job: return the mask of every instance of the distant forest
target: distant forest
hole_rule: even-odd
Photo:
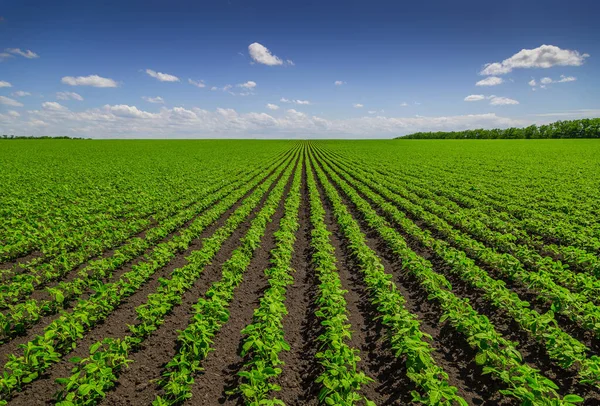
[[[5,134],[0,137],[0,139],[6,139],[10,140],[19,139],[84,139],[86,138],[79,137],[57,136],[58,137],[44,136],[38,136],[40,137],[32,136],[23,136],[7,135]]]
[[[537,126],[533,125],[523,128],[491,129],[478,129],[461,131],[443,132],[419,132],[395,138],[398,139],[549,139],[572,138],[600,138],[600,118],[594,118],[592,119],[585,119],[565,121],[558,121],[550,124]]]

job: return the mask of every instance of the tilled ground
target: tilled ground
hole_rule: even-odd
[[[335,251],[337,269],[347,302],[348,322],[353,333],[347,341],[362,357],[357,367],[373,380],[361,388],[360,393],[378,405],[415,404],[411,392],[418,389],[408,376],[404,360],[392,351],[389,336],[378,315],[378,310],[371,302],[363,275],[333,214],[333,207],[326,198],[322,185],[317,182],[325,212],[325,223],[331,234],[330,241]],[[463,335],[447,322],[439,323],[443,311],[428,295],[416,278],[403,269],[402,262],[364,220],[358,209],[339,187],[335,186],[344,203],[363,231],[366,243],[376,254],[406,300],[406,308],[418,318],[423,332],[431,336],[429,343],[434,349],[433,359],[449,375],[449,382],[470,405],[518,405],[517,401],[499,393],[508,387],[475,363],[475,353]],[[323,328],[315,314],[319,284],[312,259],[310,211],[305,166],[295,168],[302,171],[301,202],[298,218],[300,226],[297,233],[291,265],[294,282],[288,287],[285,302],[288,314],[283,319],[285,338],[291,349],[282,353],[282,372],[277,381],[281,387],[276,396],[288,405],[318,405],[321,386],[317,380],[323,369],[316,356],[323,346],[318,340]],[[189,405],[238,405],[244,402],[235,389],[240,382],[238,374],[247,360],[240,355],[243,340],[242,329],[252,322],[253,314],[268,284],[264,271],[270,266],[270,253],[276,243],[275,236],[284,213],[284,201],[291,189],[291,176],[284,190],[284,196],[268,225],[229,307],[230,317],[214,338],[212,350],[201,364],[203,370],[195,375]],[[229,259],[277,182],[271,186],[246,220],[224,243],[212,261],[165,319],[163,324],[129,356],[131,363],[120,373],[118,382],[99,404],[123,406],[148,405],[163,392],[158,383],[167,363],[177,354],[177,332],[186,328],[193,313],[193,306],[220,277],[222,265]],[[202,247],[202,240],[212,235],[241,204],[241,198],[220,219],[204,230],[190,246],[157,272],[136,292],[124,300],[106,320],[85,334],[72,351],[12,398],[10,405],[32,405],[54,404],[54,394],[62,388],[55,378],[69,377],[73,365],[68,358],[87,356],[90,345],[106,337],[121,338],[129,333],[128,325],[136,323],[136,310],[174,269],[184,266],[188,255]],[[434,270],[448,278],[456,295],[467,298],[475,310],[488,318],[503,336],[515,342],[526,364],[537,369],[558,384],[560,394],[577,393],[586,398],[585,405],[600,405],[600,392],[579,382],[574,368],[563,370],[549,358],[543,345],[531,339],[506,312],[490,305],[483,292],[472,288],[449,270],[449,266],[432,251],[396,227],[412,250],[432,263]],[[0,356],[23,353],[20,345],[31,340],[59,315],[44,318],[24,334],[0,345]],[[598,353],[598,340],[563,318],[558,318],[558,324],[591,347],[592,354]],[[527,288],[506,280],[508,287],[541,312],[548,310],[550,304],[537,301]],[[143,258],[141,256],[115,271],[114,280]],[[421,228],[438,234],[408,213],[404,213]],[[493,269],[478,263],[490,275],[500,278]],[[386,217],[382,210],[376,209],[379,215]],[[90,292],[85,292],[81,298],[87,298]]]

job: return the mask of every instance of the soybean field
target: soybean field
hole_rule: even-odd
[[[0,140],[0,405],[399,405],[520,405],[529,406],[600,405],[600,142],[593,140],[386,140],[364,141],[120,140]]]

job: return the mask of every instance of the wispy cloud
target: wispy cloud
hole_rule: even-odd
[[[67,76],[62,78],[61,81],[64,84],[75,86],[88,86],[102,88],[113,88],[118,86],[116,81],[113,80],[113,79],[101,77],[97,75],[90,75],[88,76],[81,76],[77,77]]]
[[[164,100],[162,97],[158,96],[154,97],[142,96],[142,99],[150,103],[160,104],[164,104]]]
[[[4,51],[10,54],[21,56],[28,59],[33,59],[40,58],[38,54],[30,50],[22,50],[19,48],[8,48]]]
[[[178,77],[170,74],[159,72],[157,72],[151,69],[146,69],[145,72],[150,76],[162,82],[179,82],[180,80]]]
[[[84,100],[82,96],[77,93],[73,92],[57,92],[56,95],[57,99],[62,100],[73,100],[82,101]]]
[[[188,81],[188,83],[193,85],[199,88],[205,88],[206,86],[206,85],[203,80],[199,80],[199,81],[189,78]]]

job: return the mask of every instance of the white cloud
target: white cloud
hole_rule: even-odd
[[[272,54],[268,48],[259,43],[256,42],[249,45],[248,49],[250,57],[257,63],[263,64],[271,66],[282,65],[283,61],[278,57]]]
[[[293,103],[299,105],[309,105],[312,103],[308,100],[305,100],[289,99],[282,97],[280,100],[280,102],[285,103]]]
[[[543,45],[534,49],[523,49],[511,57],[500,62],[490,63],[486,64],[479,74],[484,75],[496,75],[508,73],[517,68],[549,68],[555,66],[578,66],[582,65],[589,54],[582,54],[575,50],[567,50],[551,45]]]
[[[18,112],[13,110],[9,110],[8,113],[9,116],[13,117],[17,118],[15,117],[19,117],[22,116]]]
[[[265,106],[269,109],[272,110],[278,110],[280,107],[279,106],[274,104],[269,103]]]
[[[404,102],[399,106],[403,107],[407,107],[408,105],[408,103]]]
[[[24,51],[18,48],[9,48],[5,49],[5,51],[10,54],[19,55],[28,59],[40,58],[39,57],[39,55],[34,52],[30,50],[26,50]]]
[[[59,100],[72,100],[83,101],[84,99],[82,96],[75,92],[57,92],[55,97]]]
[[[0,55],[0,62],[4,60],[5,59],[11,58],[14,56],[6,52],[1,52]]]
[[[560,75],[561,79],[557,81],[559,82],[558,83],[570,82],[578,80],[577,79],[576,77],[570,76]]]
[[[577,79],[576,77],[570,76],[560,75],[561,79],[557,82],[560,83],[576,81]]]
[[[378,111],[371,110],[367,112],[369,113],[367,114],[374,114]]]
[[[117,82],[112,79],[108,78],[104,78],[97,75],[90,75],[88,76],[81,76],[77,77],[67,76],[62,78],[61,81],[64,84],[75,86],[89,86],[103,88],[112,88],[117,87]]]
[[[239,84],[236,86],[248,89],[253,89],[257,86],[256,82],[252,81],[248,81],[242,84]]]
[[[490,101],[490,105],[496,105],[494,106],[503,105],[515,105],[520,103],[513,99],[493,95],[487,96],[482,95],[478,95],[470,95],[465,97],[464,101],[469,102],[481,101],[486,99]]]
[[[0,88],[7,87],[12,87],[12,84],[10,82],[4,81],[0,81]]]
[[[197,87],[202,88],[206,87],[206,86],[203,80],[197,81],[190,78],[188,79],[188,83],[189,83]]]
[[[288,59],[286,59],[286,62],[288,65],[295,66],[295,64],[292,60]]]
[[[353,106],[355,108],[360,108],[364,107],[364,105],[359,103],[354,103]]]
[[[334,83],[334,85],[338,86],[342,86],[343,85],[347,83],[345,81],[337,80]]]
[[[483,95],[470,95],[466,97],[465,97],[464,101],[471,102],[476,101],[480,101],[485,99],[485,96]]]
[[[21,97],[30,96],[31,94],[30,92],[22,91],[16,91],[11,94],[12,96]]]
[[[573,76],[569,76],[561,75],[559,80],[555,80],[549,77],[545,77],[541,79],[540,80],[540,88],[546,88],[547,85],[554,83],[563,83],[572,82],[577,80],[577,78]],[[534,88],[531,90],[535,90],[535,86],[537,85],[535,79],[533,79],[527,83]]]
[[[501,97],[492,95],[487,98],[491,100],[489,105],[516,105],[520,103],[516,100],[504,97]]]
[[[494,76],[490,76],[477,82],[475,86],[495,86],[500,84],[504,82],[502,78]]]
[[[64,106],[57,102],[44,102],[43,104],[42,102],[42,107],[47,110],[62,111],[67,111],[68,109]]]
[[[142,96],[142,99],[150,103],[164,104],[164,100],[161,96],[153,97]]]
[[[215,91],[219,89],[215,86],[212,86],[211,89],[211,91]]]
[[[144,71],[150,76],[162,82],[179,82],[180,80],[179,78],[173,75],[168,74],[154,71],[155,70],[147,69]]]
[[[139,110],[136,106],[122,105],[105,105],[104,108],[107,112],[109,112],[118,117],[132,118],[137,119],[148,119],[155,118],[159,115]]]
[[[0,96],[0,104],[9,105],[7,106],[21,107],[24,105],[23,104],[15,100],[4,96]]]

